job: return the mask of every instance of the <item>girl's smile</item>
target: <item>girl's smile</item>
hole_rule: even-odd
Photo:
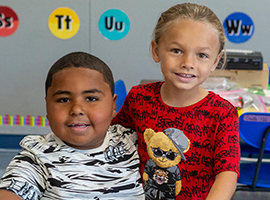
[[[180,81],[184,83],[189,83],[187,82],[194,80],[192,79],[196,78],[196,76],[191,74],[179,73],[175,73],[177,77],[178,77]]]
[[[220,47],[217,33],[215,29],[208,25],[199,21],[185,20],[181,20],[170,27],[160,39],[158,44],[154,41],[152,41],[152,54],[155,62],[160,62],[161,70],[164,76],[165,83],[162,86],[161,95],[163,100],[163,96],[181,96],[186,95],[193,96],[193,101],[189,102],[196,102],[205,97],[209,93],[200,87],[200,86],[208,77],[211,71],[214,71],[221,56],[218,51]],[[162,91],[167,91],[163,94]]]

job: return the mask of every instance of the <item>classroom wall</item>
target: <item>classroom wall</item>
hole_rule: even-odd
[[[139,84],[142,79],[162,79],[160,72],[159,65],[153,62],[151,56],[149,49],[152,31],[161,12],[178,3],[187,2],[180,0],[146,0],[76,0],[48,0],[44,1],[28,0],[0,0],[0,6],[7,6],[13,9],[19,17],[19,26],[15,33],[6,37],[0,37],[0,115],[10,114],[11,115],[21,115],[46,116],[44,96],[45,98],[44,84],[47,73],[52,64],[60,57],[72,51],[84,51],[89,52],[103,59],[111,68],[114,74],[115,80],[122,79],[125,83],[128,91],[134,85]],[[270,6],[270,0],[228,0],[224,1],[218,0],[198,0],[196,1],[190,1],[210,7],[217,15],[220,19],[222,23],[228,15],[234,12],[243,12],[249,15],[252,19],[254,23],[255,29],[253,36],[245,43],[236,44],[228,41],[226,47],[230,49],[243,49],[248,50],[261,51],[265,62],[270,63],[270,50],[268,43],[270,29],[268,23],[270,16],[269,10]],[[48,20],[51,13],[56,9],[62,7],[67,7],[71,9],[78,15],[80,22],[80,27],[77,33],[72,37],[68,39],[61,39],[54,36],[48,27]],[[129,31],[125,37],[119,40],[111,40],[107,39],[101,34],[98,26],[99,20],[102,14],[109,9],[118,9],[124,12],[128,17],[130,21],[130,27]]]

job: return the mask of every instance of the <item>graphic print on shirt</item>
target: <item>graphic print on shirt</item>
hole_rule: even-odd
[[[179,164],[181,172],[181,184],[182,182],[181,192],[177,195],[176,200],[202,200],[206,198],[213,184],[217,174],[224,171],[231,171],[236,172],[239,176],[240,158],[239,136],[238,129],[238,114],[236,108],[229,102],[213,92],[210,91],[208,95],[200,101],[188,107],[172,107],[165,104],[160,95],[160,88],[164,82],[156,82],[147,84],[134,86],[129,92],[121,109],[117,115],[117,117],[113,119],[112,124],[121,124],[126,127],[136,130],[138,137],[138,150],[140,157],[140,172],[143,177],[145,169],[145,165],[150,158],[147,152],[147,146],[143,134],[146,129],[150,128],[157,132],[161,132],[168,128],[176,128],[183,131],[186,136],[190,141],[190,149],[185,153],[186,161],[181,161]]]
[[[146,129],[144,133],[144,138],[147,145],[147,151],[149,155],[150,159],[146,163],[143,176],[143,180],[145,185],[144,189],[145,191],[146,200],[151,200],[155,199],[160,200],[174,200],[181,190],[181,179],[180,170],[178,164],[182,159],[186,161],[186,159],[183,153],[187,152],[189,149],[189,140],[182,131],[174,128],[169,128],[161,132],[155,132],[151,129]]]
[[[119,158],[124,158],[124,154],[128,153],[128,150],[124,148],[124,144],[123,142],[119,142],[116,146],[111,146],[111,145],[105,149],[104,154],[106,162],[107,161],[113,162],[114,160],[117,161],[118,161]]]
[[[42,197],[38,195],[35,191],[33,186],[32,186],[27,182],[23,183],[25,184],[21,186],[23,187],[18,188],[18,186],[16,189],[15,185],[16,187],[16,182],[13,178],[10,184],[7,188],[7,190],[13,190],[15,189],[17,194],[24,199],[34,200],[35,199],[39,199]]]

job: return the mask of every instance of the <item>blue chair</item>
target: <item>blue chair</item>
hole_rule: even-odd
[[[22,149],[19,144],[20,142],[26,135],[5,134],[4,134],[0,134],[0,156],[1,160],[0,165],[0,179],[6,170],[6,168],[14,156],[19,153]]]
[[[123,104],[126,97],[127,93],[124,81],[120,79],[121,80],[116,81],[115,84],[115,94],[117,95],[117,99],[116,101],[117,107],[116,111],[118,112],[121,108]]]
[[[270,140],[268,139],[268,135],[270,131],[270,113],[245,113],[240,116],[239,121],[239,134],[241,138],[242,138],[246,145],[250,146],[251,151],[255,152],[256,150],[258,153],[258,157],[255,159],[245,158],[241,157],[240,170],[240,175],[237,186],[236,191],[265,191],[270,192],[270,160],[263,159],[265,151],[270,152]]]

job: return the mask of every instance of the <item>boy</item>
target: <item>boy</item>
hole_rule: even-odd
[[[114,80],[110,69],[103,61],[87,53],[81,52],[76,52],[65,55],[53,65],[48,73],[46,83],[46,110],[52,133],[43,136],[27,136],[20,143],[24,150],[15,157],[9,165],[0,183],[0,199],[66,199],[70,198],[75,199],[144,199],[143,189],[139,172],[139,158],[135,144],[137,139],[136,133],[119,125],[110,126],[111,119],[116,115],[116,96],[114,92]]]

